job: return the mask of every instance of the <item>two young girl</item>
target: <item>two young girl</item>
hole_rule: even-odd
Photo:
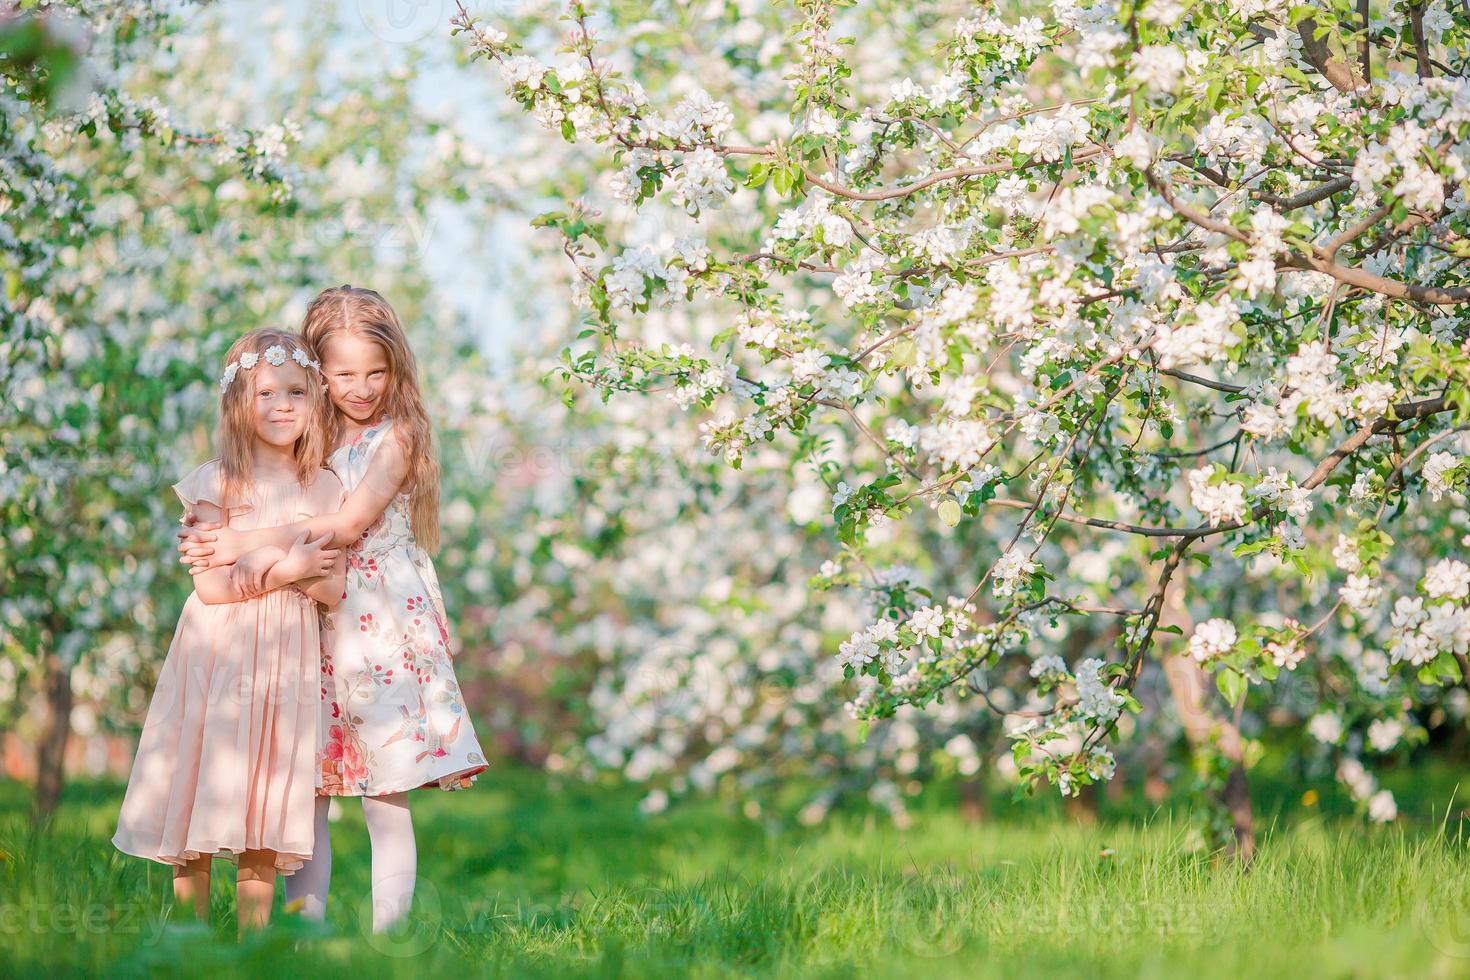
[[[452,667],[448,622],[430,552],[437,548],[439,474],[413,356],[392,306],[373,290],[345,286],[325,291],[310,304],[303,331],[305,348],[319,353],[328,399],[322,422],[329,465],[342,484],[340,507],[300,509],[271,521],[236,522],[232,515],[194,509],[186,516],[179,549],[197,579],[223,584],[233,596],[249,596],[279,587],[303,563],[339,560],[335,549],[347,548],[340,603],[322,617],[319,667],[313,702],[317,725],[310,744],[314,772],[304,780],[318,795],[309,810],[312,848],[306,859],[277,865],[295,872],[286,882],[287,900],[300,901],[305,915],[324,917],[331,866],[326,806],[331,795],[361,795],[372,845],[373,923],[375,930],[389,929],[409,911],[416,878],[416,849],[406,793],[413,788],[466,788],[486,766]],[[168,854],[143,855],[175,863]]]

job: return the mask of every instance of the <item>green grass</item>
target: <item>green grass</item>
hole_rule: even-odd
[[[354,976],[826,976],[1001,977],[1470,976],[1470,859],[1457,820],[1446,820],[1454,781],[1400,774],[1403,827],[1377,828],[1295,804],[1296,795],[1265,789],[1261,855],[1247,872],[1189,849],[1186,819],[1132,810],[1088,826],[1062,816],[1053,802],[997,808],[994,819],[978,824],[962,821],[940,788],[919,801],[914,825],[903,832],[864,815],[840,817],[819,828],[772,831],[713,802],[690,804],[654,820],[636,814],[634,789],[567,784],[556,790],[539,774],[500,771],[465,794],[420,794],[415,803],[421,878],[412,931],[396,937],[367,936],[357,920],[369,892],[368,848],[359,805],[350,802],[334,827],[335,871],[328,925],[316,928],[278,910],[273,929],[240,945],[234,941],[232,881],[215,881],[213,928],[182,924],[172,912],[168,869],[115,853],[109,843],[121,792],[115,784],[73,785],[54,824],[38,829],[28,817],[24,787],[0,783],[0,975],[291,975],[331,971]]]

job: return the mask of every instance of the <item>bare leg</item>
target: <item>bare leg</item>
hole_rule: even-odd
[[[285,898],[289,906],[300,901],[299,914],[306,918],[320,921],[324,919],[331,877],[332,859],[329,833],[328,812],[331,798],[318,796],[315,801],[314,834],[313,856],[299,870],[284,879]]]
[[[416,846],[406,791],[384,796],[363,798],[364,815],[370,837],[372,857],[373,905],[373,928],[375,932],[387,931],[406,917],[411,907],[416,880]]]
[[[274,898],[276,874],[274,850],[247,850],[240,855],[237,876],[237,916],[241,935],[250,930],[261,929],[268,925]]]
[[[207,923],[209,917],[210,880],[212,856],[203,856],[185,864],[174,868],[173,890],[176,902],[182,906],[192,908],[194,916]]]

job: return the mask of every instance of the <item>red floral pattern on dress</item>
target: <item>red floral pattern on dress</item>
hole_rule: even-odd
[[[324,709],[323,791],[330,795],[378,795],[420,787],[465,788],[487,764],[477,741],[452,665],[450,630],[432,560],[413,538],[407,493],[400,493],[349,548],[347,587],[342,605],[328,617],[332,639],[330,691],[334,696]],[[349,493],[362,479],[391,421],[384,418],[334,453],[330,461]]]

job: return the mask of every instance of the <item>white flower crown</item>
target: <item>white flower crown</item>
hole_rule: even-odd
[[[285,363],[288,351],[280,345],[271,345],[261,354],[254,352],[242,353],[238,361],[231,361],[226,367],[219,381],[219,386],[222,393],[232,383],[240,369],[252,369],[263,357],[270,365],[279,366]],[[310,358],[302,348],[292,347],[289,357],[304,368],[313,368],[320,372],[319,362]]]

